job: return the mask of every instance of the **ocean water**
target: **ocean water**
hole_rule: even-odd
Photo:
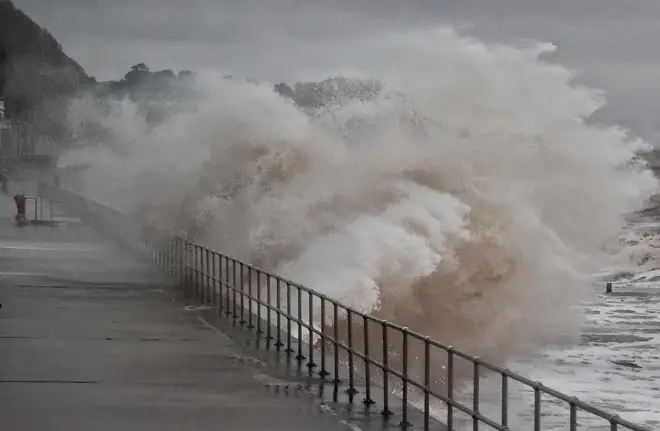
[[[595,275],[594,297],[575,306],[577,311],[585,317],[579,342],[558,347],[541,348],[532,355],[519,357],[506,362],[506,367],[526,377],[637,424],[653,429],[660,427],[660,269],[652,269],[657,263],[658,255],[655,245],[660,224],[656,216],[636,217],[623,236],[629,247],[623,253],[637,256],[644,264],[628,267],[628,271],[615,270],[601,272]],[[534,397],[532,389],[510,382],[510,429],[531,429],[534,419],[533,413]],[[545,395],[542,400],[542,429],[569,429],[569,405]],[[501,408],[500,379],[491,375],[481,384],[486,388],[482,395],[482,408],[489,418],[499,421]],[[579,429],[610,430],[609,422],[588,413],[578,413]],[[468,406],[472,405],[472,393],[470,381],[464,385],[458,396]],[[458,429],[471,429],[473,422],[458,413]],[[437,405],[436,414],[439,419],[446,418],[446,409]],[[612,283],[612,294],[606,293],[604,284],[608,281]]]
[[[513,361],[508,366],[531,378],[602,409],[616,414],[632,422],[654,429],[660,425],[660,285],[622,283],[614,286],[614,295],[599,294],[604,289],[600,286],[597,300],[584,304],[583,308],[586,318],[582,342],[572,347],[557,349],[543,349],[536,358]],[[565,404],[551,406],[549,410],[554,417],[544,418],[545,429],[565,429],[568,409]],[[584,414],[580,418],[586,429],[610,429],[606,422]]]

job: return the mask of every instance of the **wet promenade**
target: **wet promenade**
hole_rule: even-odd
[[[0,393],[0,431],[150,430],[165,431],[224,430],[313,431],[357,429],[316,397],[294,385],[273,376],[268,365],[245,356],[244,348],[201,319],[199,314],[177,298],[168,284],[151,266],[121,252],[86,226],[16,228],[12,225],[13,203],[3,196],[0,200]]]

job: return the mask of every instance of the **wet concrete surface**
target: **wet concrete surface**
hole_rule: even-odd
[[[11,201],[3,198],[0,202],[0,393],[0,431],[83,430],[178,430],[266,430],[270,431],[347,430],[356,428],[300,385],[282,380],[260,361],[251,360],[234,340],[204,322],[197,312],[175,298],[169,282],[148,265],[120,252],[85,226],[16,228],[10,223]]]
[[[332,352],[326,352],[325,368],[329,373],[324,380],[319,375],[323,361],[319,349],[314,349],[311,359],[315,366],[309,367],[309,344],[303,343],[300,350],[302,357],[298,358],[299,346],[294,337],[291,341],[291,351],[287,353],[286,348],[288,344],[286,332],[280,331],[281,347],[277,347],[277,326],[271,325],[272,341],[256,331],[256,319],[242,323],[224,310],[209,306],[197,307],[197,312],[201,320],[232,339],[240,346],[241,361],[255,362],[268,371],[268,376],[262,376],[264,383],[276,389],[302,391],[311,394],[341,418],[355,428],[364,431],[375,431],[413,429],[424,429],[423,395],[409,386],[409,403],[404,403],[401,397],[400,379],[390,376],[390,390],[386,392],[381,386],[372,382],[367,391],[367,382],[363,373],[359,368],[359,358],[354,358],[357,368],[353,377],[354,384],[351,390],[348,364],[344,355],[338,366],[339,380],[334,380],[334,362]],[[432,415],[429,419],[429,429],[435,431],[447,431],[447,426]],[[379,378],[376,367],[371,366],[371,377]],[[262,321],[261,329],[266,332],[267,322]],[[248,323],[254,324],[255,328],[249,329]],[[388,400],[388,406],[385,410],[385,396]],[[387,415],[382,414],[387,409]]]

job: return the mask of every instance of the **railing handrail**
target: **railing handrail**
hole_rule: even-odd
[[[431,396],[446,404],[448,412],[447,427],[452,430],[453,412],[454,407],[472,417],[475,430],[480,422],[498,430],[508,430],[508,379],[523,384],[534,391],[534,430],[541,430],[541,394],[545,394],[568,404],[570,408],[570,430],[578,428],[577,410],[584,411],[609,422],[611,431],[619,426],[635,431],[649,431],[646,427],[628,421],[618,416],[509,370],[468,354],[407,328],[346,306],[324,294],[243,261],[168,232],[157,231],[156,237],[167,242],[167,247],[160,247],[146,239],[139,240],[133,232],[141,227],[119,211],[62,188],[43,182],[39,185],[42,191],[67,195],[73,201],[84,205],[84,212],[101,217],[101,228],[110,228],[113,235],[124,241],[129,241],[134,251],[152,258],[164,269],[183,280],[184,287],[192,289],[203,299],[212,293],[197,290],[204,288],[213,288],[214,302],[219,291],[219,313],[226,304],[226,313],[237,319],[239,306],[241,320],[244,324],[245,299],[248,303],[250,326],[255,303],[260,320],[262,307],[266,308],[268,322],[270,326],[272,313],[276,313],[278,342],[281,346],[280,331],[287,332],[287,351],[292,351],[292,322],[298,326],[298,359],[302,358],[302,328],[309,332],[309,367],[315,367],[311,340],[314,335],[321,337],[321,377],[329,374],[325,369],[325,349],[327,341],[335,348],[335,382],[339,381],[339,365],[338,352],[340,348],[345,350],[349,360],[350,393],[354,391],[354,355],[365,362],[367,396],[364,404],[372,404],[369,394],[371,382],[369,376],[370,367],[374,366],[382,371],[384,386],[384,414],[391,414],[388,407],[388,375],[402,379],[403,416],[402,425],[407,425],[408,385],[418,389],[424,393],[424,429],[428,430],[431,413],[429,404]],[[408,353],[404,354],[401,372],[388,364],[389,355],[387,337],[388,330],[394,330],[402,336],[405,351],[411,338],[424,343],[424,383],[420,382],[409,376]],[[479,372],[481,368],[497,373],[502,377],[502,420],[498,423],[481,414],[479,403]],[[453,395],[453,364],[456,357],[471,363],[474,369],[473,382],[474,387],[473,406],[469,407],[457,401]],[[432,346],[448,354],[448,395],[442,395],[434,390],[430,382],[430,350]],[[378,325],[382,328],[382,363],[368,353],[368,322]],[[263,300],[261,286],[257,285],[257,297],[252,294],[252,284],[249,284],[249,294],[244,291],[243,275],[247,269],[250,280],[253,273],[267,279],[268,302]],[[362,319],[365,337],[364,353],[351,346],[353,333],[350,328],[355,318]],[[339,309],[348,314],[348,341],[340,340],[337,330]],[[320,329],[313,324],[313,297],[320,301],[322,317]],[[328,306],[334,310],[333,337],[325,333]],[[305,323],[301,307],[303,293],[309,297],[309,322]],[[292,289],[297,291],[298,317],[291,314]],[[271,280],[277,284],[277,304],[273,305],[271,295]],[[287,298],[285,304],[281,304],[281,283],[286,286]],[[236,286],[237,266],[241,272],[241,287]],[[185,261],[191,256],[188,248],[192,249],[193,263]],[[286,329],[281,326],[282,316],[287,321]],[[232,283],[228,282],[230,262]],[[269,325],[267,329],[270,337],[271,329]],[[118,221],[125,225],[118,227]],[[286,312],[281,308],[286,304]],[[234,302],[230,307],[231,296]]]

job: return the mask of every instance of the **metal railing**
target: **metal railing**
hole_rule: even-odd
[[[32,219],[28,218],[25,220],[28,222],[43,222],[48,221],[53,222],[55,217],[60,216],[60,214],[56,214],[54,210],[57,206],[65,206],[69,204],[68,202],[53,200],[48,200],[48,220],[44,220],[44,210],[43,206],[44,204],[42,196],[25,196],[26,206],[26,218],[28,213],[34,216]]]
[[[515,425],[515,429],[548,429],[542,420],[552,414],[555,429],[558,416],[566,415],[566,422],[560,429],[576,430],[582,428],[594,429],[648,431],[645,427],[633,423],[501,367],[494,365],[409,329],[347,307],[323,294],[178,236],[141,227],[118,211],[73,193],[48,184],[42,184],[44,195],[68,203],[101,232],[115,239],[132,251],[148,259],[177,280],[186,294],[216,308],[218,313],[255,332],[272,347],[293,356],[294,360],[327,382],[346,385],[351,404],[358,392],[363,391],[362,404],[386,417],[399,416],[402,428],[412,425],[409,420],[414,408],[422,412],[424,431],[437,426],[434,418],[445,423],[449,430],[461,428],[505,430],[514,429],[513,422],[521,417],[511,413],[527,413],[528,423]],[[498,384],[496,390],[485,393],[481,385],[487,377]],[[520,394],[530,396],[528,411],[520,409]],[[555,413],[547,414],[541,407],[548,403]],[[463,387],[469,387],[469,397],[459,392]],[[593,426],[593,419],[602,420],[602,424]],[[523,388],[514,392],[513,385],[519,385]],[[497,399],[494,413],[491,399]],[[559,406],[564,413],[556,413]]]
[[[38,197],[30,196],[25,196],[26,206],[26,210],[27,208],[27,203],[32,201],[33,205],[34,219],[35,221],[39,219],[39,212],[38,214],[39,206],[39,199]],[[28,221],[30,221],[29,218]],[[26,216],[27,218],[27,213]]]

